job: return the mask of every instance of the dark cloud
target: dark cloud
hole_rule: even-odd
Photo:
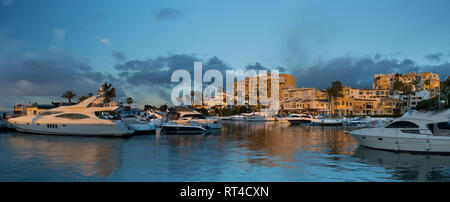
[[[286,68],[279,66],[281,67],[278,67],[275,69],[279,71],[279,73],[285,73],[287,71]]]
[[[267,70],[265,71],[269,72],[274,69],[274,70],[278,70],[280,73],[285,72],[286,72],[286,69],[285,68],[280,66],[275,68],[268,68],[262,65],[258,62],[253,63],[255,64],[250,64],[245,67],[246,72],[248,70],[257,70],[255,71],[263,70]]]
[[[182,17],[186,14],[186,11],[180,9],[172,8],[162,8],[158,10],[153,14],[154,19],[161,21],[173,21],[178,19]]]
[[[29,52],[25,52],[22,44],[18,41],[9,39],[6,34],[0,35],[0,42],[7,51],[0,51],[0,85],[2,89],[0,92],[0,96],[61,96],[64,90],[73,90],[79,95],[83,95],[97,90],[102,82],[109,81],[116,79],[110,75],[101,72],[95,71],[86,58],[77,58],[60,50],[59,48],[52,46],[47,50],[37,53]]]
[[[257,70],[255,71],[264,70],[269,70],[266,67],[262,66],[259,62],[255,62],[255,64],[250,64],[245,67],[246,72],[248,70]]]
[[[327,61],[320,65],[312,65],[305,68],[291,69],[291,71],[297,78],[297,86],[324,88],[328,87],[332,82],[337,80],[341,81],[344,85],[348,85],[357,88],[372,88],[373,78],[375,74],[420,72],[431,72],[438,73],[442,79],[446,79],[450,73],[450,64],[447,63],[433,66],[418,66],[415,62],[410,59],[407,59],[400,61],[396,59],[385,59],[375,60],[370,58],[338,57]]]
[[[115,51],[112,51],[111,55],[112,53],[112,55],[116,60],[121,62],[127,60],[127,58],[125,54],[119,51],[113,50]]]
[[[115,68],[119,73],[120,78],[124,80],[124,82],[131,86],[136,87],[145,86],[156,90],[151,92],[157,96],[169,99],[169,95],[171,88],[172,88],[179,83],[171,83],[171,77],[173,72],[181,69],[186,70],[191,73],[192,78],[193,80],[194,62],[203,62],[202,69],[204,73],[210,69],[219,70],[224,76],[226,70],[231,69],[230,67],[225,64],[222,60],[217,57],[213,57],[205,61],[196,57],[193,55],[179,54],[181,55],[173,55],[165,57],[160,57],[143,60],[129,60],[116,65]]]
[[[415,65],[415,62],[409,59],[405,59],[399,64],[405,66],[410,66]]]
[[[93,92],[99,88],[101,82],[108,80],[108,76],[100,72],[95,72],[90,65],[71,56],[58,53],[45,53],[45,54],[11,60],[11,62],[4,62],[0,63],[0,85],[3,89],[0,94],[4,96],[59,96],[65,90],[73,90],[79,95]]]
[[[439,52],[431,54],[429,54],[425,55],[424,58],[425,58],[431,62],[436,62],[434,63],[441,62],[441,59],[444,54]]]

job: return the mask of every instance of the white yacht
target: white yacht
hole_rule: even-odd
[[[289,116],[284,119],[290,122],[290,124],[307,124],[312,123],[312,116],[307,114],[294,114],[296,113],[288,115]]]
[[[276,121],[276,120],[275,116],[271,116],[266,113],[262,112],[253,112],[252,114],[246,117],[246,121],[251,122],[269,122]]]
[[[118,112],[121,107],[119,106],[108,105],[104,104],[104,98],[100,89],[99,95],[93,96],[85,100],[78,104],[69,106],[62,106],[48,110],[39,114],[8,119],[8,121],[17,131],[22,132],[45,134],[66,135],[89,136],[119,136],[130,135],[134,133],[134,131],[129,129],[126,124],[121,121],[118,116]]]
[[[248,118],[247,117],[251,116],[251,113],[242,113],[238,115],[233,115],[228,117],[225,119],[222,120],[237,121],[244,121]]]
[[[333,118],[314,118],[313,120],[312,118],[312,123],[315,124],[323,126],[342,126],[343,124],[343,119]]]
[[[218,119],[205,117],[204,115],[196,111],[181,111],[177,113],[179,117],[178,120],[180,121],[184,124],[189,123],[196,123],[204,128],[208,130],[215,129],[221,129],[222,127],[222,121]]]
[[[155,123],[142,118],[143,119],[138,118],[136,115],[132,114],[122,115],[122,122],[126,124],[128,127],[130,129],[135,131],[135,133],[151,133],[156,131],[156,127]]]
[[[424,152],[435,152],[450,153],[450,110],[448,109],[441,112],[429,112],[427,113],[415,111],[411,111],[406,113],[401,117],[384,127],[374,128],[367,128],[355,130],[349,132],[357,141],[361,145],[372,148],[379,149],[399,151]]]
[[[167,122],[162,124],[161,126],[161,130],[162,134],[168,135],[175,134],[202,134],[207,132],[207,129],[202,126],[197,122],[174,121],[169,121]]]

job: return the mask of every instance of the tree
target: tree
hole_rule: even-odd
[[[144,106],[144,110],[146,111],[153,110],[156,108],[154,106],[150,105],[148,105],[148,104]]]
[[[105,103],[108,103],[112,101],[116,96],[115,88],[111,88],[112,86],[112,84],[109,84],[105,82],[106,83],[102,84],[102,88],[105,94]]]
[[[71,99],[75,97],[76,95],[75,93],[70,90],[68,90],[64,92],[62,96],[64,98],[68,99],[69,103],[70,105],[71,103]]]
[[[162,111],[165,111],[163,112],[167,111],[168,107],[166,104],[162,104],[164,105],[161,105],[159,109]]]
[[[398,80],[396,80],[393,84],[393,89],[399,91],[403,91],[404,85],[405,87],[404,83]]]
[[[333,110],[333,106],[332,104],[335,98],[338,97],[342,97],[342,83],[339,81],[334,81],[333,83],[332,81],[332,86],[326,89],[326,93],[327,92],[330,109],[330,110],[331,115]]]
[[[133,99],[130,97],[128,97],[126,101],[127,103],[127,105],[128,103],[131,109],[131,104],[133,103]]]

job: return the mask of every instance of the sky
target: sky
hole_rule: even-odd
[[[450,1],[446,0],[284,0],[277,1],[263,0],[229,1],[185,0],[159,1],[137,0],[130,1],[84,0],[0,0],[0,110],[10,110],[15,103],[60,101],[63,91],[72,90],[80,96],[97,90],[102,82],[111,82],[116,88],[120,97],[134,97],[137,105],[170,103],[170,92],[174,85],[170,80],[171,73],[177,69],[193,69],[193,61],[201,61],[206,69],[218,69],[222,71],[229,69],[276,69],[297,77],[297,86],[325,88],[335,80],[341,80],[343,84],[358,88],[371,87],[373,74],[397,72],[401,73],[430,71],[439,73],[441,79],[449,77],[450,41]]]

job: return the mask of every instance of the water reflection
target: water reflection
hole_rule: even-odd
[[[450,155],[434,155],[406,153],[404,152],[398,153],[389,151],[377,150],[364,147],[360,147],[355,151],[354,156],[360,159],[364,162],[372,165],[384,167],[392,173],[394,179],[397,179],[405,181],[450,181]]]
[[[162,135],[158,133],[150,135],[141,135],[123,138],[73,137],[25,134],[14,132],[0,132],[0,181],[360,181],[393,181],[397,180],[434,181],[449,181],[450,156],[428,156],[380,151],[359,147],[355,140],[340,127],[294,126],[276,123],[225,122],[221,130],[201,135]]]
[[[13,133],[8,137],[9,152],[15,153],[15,157],[17,161],[35,160],[42,161],[43,166],[51,169],[61,167],[65,168],[69,167],[80,174],[86,176],[92,176],[105,177],[115,172],[119,165],[119,161],[117,154],[118,144],[123,140],[111,138],[106,138],[90,137],[84,138],[65,136],[37,135],[20,133]]]

